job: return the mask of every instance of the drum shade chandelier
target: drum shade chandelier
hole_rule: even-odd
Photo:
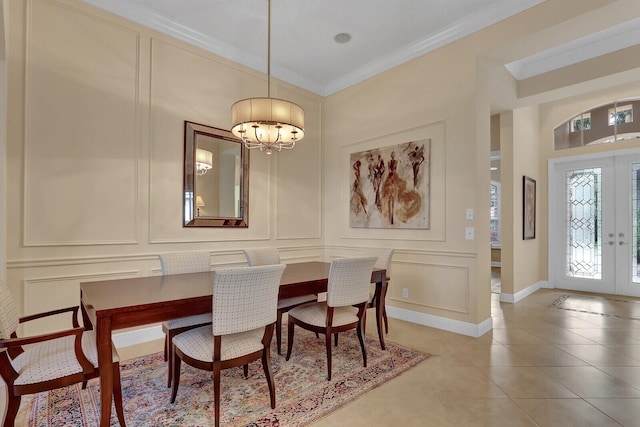
[[[270,88],[271,84],[270,68],[271,0],[268,0],[268,38],[267,69],[268,91],[267,97],[248,98],[236,102],[231,106],[232,123],[231,132],[242,140],[247,149],[259,149],[270,155],[274,150],[279,152],[283,149],[294,149],[296,142],[304,138],[304,110],[297,104],[281,99],[271,98]]]

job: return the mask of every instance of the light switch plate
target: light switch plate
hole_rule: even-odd
[[[468,220],[472,220],[473,218],[473,209],[471,208],[467,208],[466,213],[466,219]]]
[[[474,240],[474,227],[466,227],[465,230],[465,239],[468,240]]]

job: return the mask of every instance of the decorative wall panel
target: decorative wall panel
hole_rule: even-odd
[[[33,1],[29,3],[27,22],[25,126],[24,245],[66,245],[136,243],[137,237],[138,63],[139,37],[137,32],[56,2]]]

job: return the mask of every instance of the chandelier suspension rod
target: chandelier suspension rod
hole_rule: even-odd
[[[271,0],[268,0],[268,35],[267,42],[268,40],[267,59],[267,65],[268,87],[268,98],[271,98],[270,91],[271,80],[270,73],[270,61],[271,39]]]

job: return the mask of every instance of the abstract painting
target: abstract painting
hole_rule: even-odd
[[[430,229],[430,157],[431,139],[429,138],[350,154],[350,226],[362,228],[391,228]]]

